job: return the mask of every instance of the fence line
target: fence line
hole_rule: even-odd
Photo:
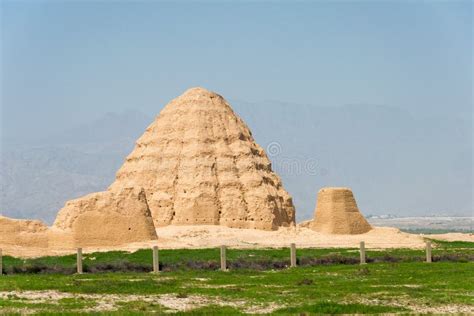
[[[160,272],[160,264],[158,246],[152,246],[152,252],[153,272],[156,273]],[[227,247],[225,245],[221,245],[219,249],[220,249],[220,271],[228,271],[227,260],[226,256],[227,250],[226,252]],[[77,248],[76,261],[76,266],[77,274],[83,274],[83,248]],[[290,243],[290,249],[289,266],[293,268],[297,267],[296,243]],[[361,241],[359,245],[360,264],[367,264],[366,245],[364,241]],[[432,253],[432,248],[431,241],[427,240],[425,243],[425,253],[426,257],[425,262],[432,263],[433,258]],[[3,253],[0,247],[0,275],[2,275],[4,271],[3,260]],[[243,248],[242,250],[249,249],[247,248]]]

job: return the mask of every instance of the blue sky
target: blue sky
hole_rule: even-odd
[[[131,108],[155,115],[165,103],[191,86],[202,86],[218,92],[230,99],[240,99],[255,102],[272,100],[323,106],[354,104],[387,105],[439,116],[465,117],[472,115],[472,5],[470,1],[439,2],[435,1],[317,2],[182,2],[175,4],[167,2],[21,1],[2,1],[2,129],[4,136],[27,136],[33,132],[50,132],[68,125],[85,121],[109,111],[119,111]]]

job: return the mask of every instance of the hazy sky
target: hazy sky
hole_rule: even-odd
[[[429,115],[463,117],[472,121],[472,3],[468,1],[301,2],[226,2],[183,2],[176,4],[163,2],[23,1],[1,1],[2,57],[2,135],[9,137],[26,138],[37,133],[53,132],[66,126],[98,117],[107,111],[119,111],[132,108],[155,116],[165,103],[191,86],[202,86],[220,93],[229,99],[239,99],[254,102],[272,100],[330,106],[358,103],[395,106]]]
[[[289,174],[279,171],[298,208],[298,218],[309,218],[314,207],[315,193],[318,188],[334,184],[353,187],[364,212],[408,214],[472,214],[472,135],[473,105],[472,64],[473,58],[472,1],[354,1],[246,2],[228,1],[224,4],[217,2],[97,1],[1,1],[1,145],[9,144],[14,149],[38,139],[33,146],[59,138],[68,127],[87,126],[108,112],[122,113],[128,109],[136,110],[150,117],[156,115],[168,101],[192,86],[202,86],[225,96],[250,125],[258,142],[265,146],[272,141],[280,142],[287,156],[318,159],[318,176]],[[3,164],[0,174],[5,174],[11,183],[1,193],[20,192],[35,179],[56,183],[80,183],[73,167],[57,170],[56,166],[84,165],[81,156],[47,149],[35,156],[21,150],[18,157]],[[61,206],[67,196],[58,197],[53,185],[45,187],[53,199],[33,185],[26,193]],[[28,168],[42,161],[47,165],[30,172]],[[4,145],[0,158],[10,150]],[[116,133],[104,126],[107,135]],[[113,161],[122,161],[121,153]]]

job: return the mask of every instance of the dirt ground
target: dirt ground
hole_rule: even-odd
[[[94,302],[94,306],[85,309],[81,309],[81,312],[111,312],[117,310],[121,303],[138,301],[148,303],[158,304],[166,308],[171,312],[188,311],[208,305],[227,306],[238,308],[246,313],[253,314],[259,314],[270,313],[277,309],[285,307],[276,303],[266,304],[250,304],[244,301],[238,300],[231,301],[227,300],[222,300],[217,297],[208,297],[197,295],[182,297],[175,294],[149,295],[100,294],[80,294],[61,292],[50,290],[48,291],[8,291],[0,292],[0,299],[5,299],[32,304],[40,304],[44,303],[53,304],[60,304],[60,300],[65,299],[79,299]],[[391,302],[386,300],[368,299],[358,297],[354,300],[359,303],[367,305],[376,305],[381,304],[398,307],[408,307],[413,313],[457,314],[472,314],[474,310],[472,306],[468,305],[453,304],[440,306],[428,306],[411,300],[403,301],[395,300]],[[28,313],[28,310],[11,309],[4,312]]]
[[[239,229],[210,225],[201,225],[199,226],[165,226],[157,229],[158,241],[132,243],[114,247],[86,248],[82,250],[86,253],[88,252],[118,250],[133,251],[158,245],[162,249],[195,248],[208,248],[223,245],[235,248],[271,248],[288,247],[290,243],[296,243],[296,247],[303,248],[315,247],[325,248],[358,247],[360,241],[364,241],[367,249],[404,248],[420,249],[424,247],[424,237],[441,240],[452,241],[467,241],[474,242],[474,234],[453,233],[437,235],[410,234],[402,232],[398,228],[382,227],[376,227],[367,233],[355,235],[345,235],[323,234],[301,226],[282,228],[276,231],[267,231],[251,229]],[[23,247],[9,246],[3,247],[3,254],[19,257],[32,257],[48,255],[58,255],[74,253],[76,249],[39,249]]]

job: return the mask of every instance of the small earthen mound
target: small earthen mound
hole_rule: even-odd
[[[113,246],[128,243],[146,241],[157,239],[156,233],[144,190],[128,188],[117,192],[108,191],[90,194],[82,198],[68,201],[63,209],[59,212],[50,234],[50,242],[53,247],[58,248],[62,245],[78,247],[99,246]]]
[[[314,216],[315,220],[310,224],[310,228],[320,232],[332,234],[360,234],[368,232],[373,228],[370,225],[359,211],[351,189],[347,188],[323,188],[318,192],[317,203]]]
[[[0,217],[0,245],[4,246],[27,247],[48,248],[48,228],[43,222],[36,220],[25,220],[13,219],[1,216]]]

